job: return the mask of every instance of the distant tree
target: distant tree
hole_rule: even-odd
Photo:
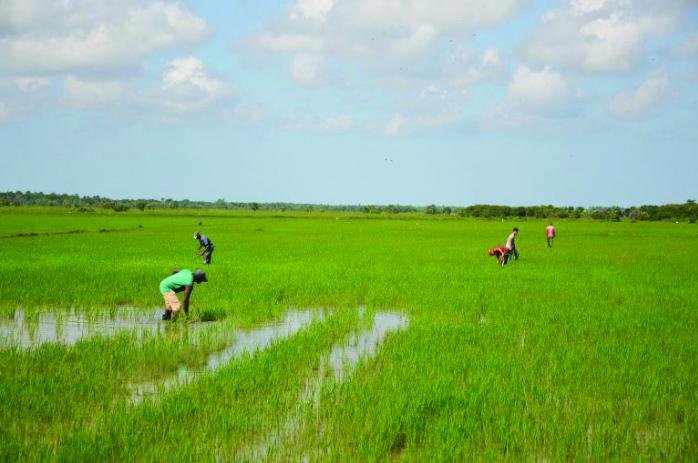
[[[100,201],[99,207],[103,209],[111,209],[113,210],[116,206],[116,202],[112,200],[106,199],[104,199]]]
[[[437,207],[433,204],[426,206],[425,211],[426,214],[430,214],[433,215],[437,213]]]
[[[607,209],[607,218],[608,220],[617,222],[620,221],[620,220],[623,215],[623,211],[621,208],[617,207],[612,207]]]

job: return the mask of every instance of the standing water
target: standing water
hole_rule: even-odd
[[[378,350],[390,332],[406,329],[409,324],[409,319],[401,314],[389,312],[378,312],[374,316],[371,328],[360,332],[351,334],[345,343],[338,343],[333,346],[330,352],[321,359],[317,376],[310,378],[301,392],[295,408],[277,428],[272,430],[259,441],[242,450],[238,456],[242,460],[260,461],[268,459],[272,453],[278,458],[283,451],[284,444],[293,441],[299,431],[305,424],[303,420],[307,407],[312,407],[317,417],[320,406],[320,395],[323,383],[326,378],[326,371],[331,370],[331,377],[336,383],[340,383],[349,377],[353,370],[362,359],[366,360],[376,355]],[[363,319],[365,312],[364,307],[359,307],[359,319]]]
[[[240,331],[235,334],[233,343],[224,349],[210,354],[204,367],[192,367],[181,364],[176,373],[166,378],[130,385],[131,403],[139,403],[146,397],[155,396],[172,388],[184,385],[194,380],[201,375],[208,372],[213,372],[221,368],[234,359],[239,358],[246,354],[253,354],[259,350],[263,350],[271,346],[273,342],[290,337],[309,325],[316,319],[322,319],[324,316],[322,312],[304,311],[290,311],[281,322],[271,325],[267,325],[247,331]]]
[[[0,320],[0,348],[17,347],[26,348],[37,347],[47,343],[58,343],[70,346],[85,338],[96,336],[112,336],[120,332],[133,331],[141,338],[147,334],[161,334],[165,332],[165,324],[160,323],[162,310],[142,311],[130,308],[120,308],[112,312],[102,312],[92,313],[71,311],[63,313],[59,312],[41,312],[35,317],[27,317],[23,309],[17,309],[10,319]]]

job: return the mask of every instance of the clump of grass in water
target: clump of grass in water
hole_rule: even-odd
[[[145,397],[159,397],[173,388],[180,387],[195,380],[205,373],[212,373],[224,367],[231,361],[241,357],[255,355],[257,351],[269,348],[277,341],[294,335],[314,322],[324,320],[324,313],[320,311],[308,311],[300,312],[290,311],[282,321],[273,323],[247,331],[236,331],[233,337],[233,342],[220,351],[211,352],[208,357],[204,368],[198,368],[182,364],[178,366],[176,373],[170,376],[143,383],[133,384],[128,389],[132,391],[131,402],[140,403]]]
[[[256,461],[282,457],[290,458],[288,445],[294,441],[299,432],[307,428],[309,412],[312,408],[316,423],[319,412],[321,390],[326,382],[340,383],[348,378],[352,371],[360,361],[366,361],[375,356],[388,333],[406,329],[409,323],[407,317],[394,313],[377,312],[374,316],[371,328],[357,333],[351,333],[344,343],[335,343],[330,351],[323,356],[317,368],[318,374],[307,381],[301,390],[294,411],[260,441],[255,443],[236,456],[237,459]],[[364,316],[365,308],[361,307],[358,312],[360,321]]]
[[[210,322],[219,320],[225,318],[225,312],[219,309],[211,308],[203,309],[197,311],[200,321],[205,322]]]

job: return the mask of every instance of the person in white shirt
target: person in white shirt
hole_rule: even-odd
[[[506,264],[511,258],[513,256],[515,260],[518,260],[519,254],[515,244],[515,239],[518,234],[519,230],[515,227],[512,232],[507,238],[505,246],[509,252],[507,253],[504,264]]]

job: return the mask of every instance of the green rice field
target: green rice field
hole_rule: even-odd
[[[60,209],[0,207],[0,461],[698,461],[698,271],[698,224],[556,220],[557,237],[552,248],[546,247],[544,220],[479,220],[417,214],[288,213],[217,211],[74,212]],[[164,302],[157,286],[175,268],[203,268],[192,234],[197,230],[210,237],[216,247],[206,283],[194,286],[189,316],[170,322],[159,321]],[[513,226],[518,226],[520,259],[502,267],[486,254],[489,248],[502,244]]]

